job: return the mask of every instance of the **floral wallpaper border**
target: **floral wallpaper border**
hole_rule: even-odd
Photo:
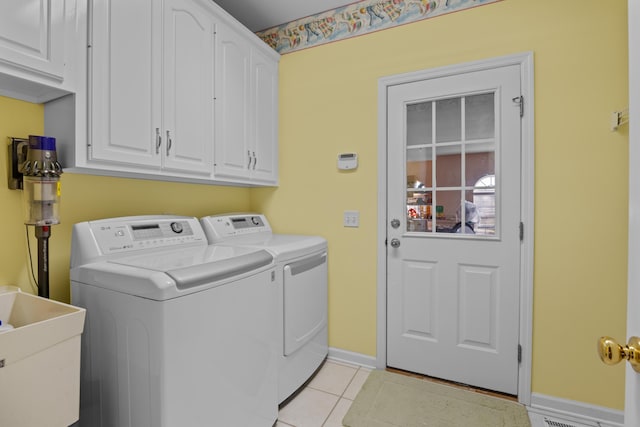
[[[257,32],[258,36],[279,53],[283,54],[384,29],[474,7],[497,2],[503,0],[362,0],[355,3]]]

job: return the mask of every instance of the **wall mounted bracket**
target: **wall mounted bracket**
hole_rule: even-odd
[[[7,169],[8,173],[8,188],[14,190],[23,188],[22,174],[20,171],[20,165],[24,164],[27,158],[28,146],[28,139],[22,138],[9,137],[8,154],[7,158],[8,160],[8,165]]]
[[[611,131],[617,131],[619,127],[629,122],[629,114],[628,107],[620,111],[614,111],[611,116]]]

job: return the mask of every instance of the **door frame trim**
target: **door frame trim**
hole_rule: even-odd
[[[629,199],[628,204],[629,227],[628,232],[628,252],[627,315],[626,331],[627,337],[640,334],[639,324],[640,316],[636,312],[635,302],[640,295],[640,269],[636,263],[637,257],[640,252],[640,246],[635,236],[640,235],[640,199],[639,190],[640,174],[635,166],[640,159],[640,151],[638,147],[640,132],[638,125],[640,121],[640,79],[637,74],[640,69],[640,54],[638,50],[640,43],[640,31],[635,24],[640,17],[640,6],[637,1],[628,0],[628,71],[629,113],[628,136],[628,181],[629,185],[628,194]],[[640,421],[640,406],[636,400],[640,394],[640,380],[637,373],[627,364],[625,375],[625,397],[624,414],[625,426],[630,427]]]
[[[530,405],[531,397],[533,291],[534,247],[534,100],[533,51],[500,57],[440,67],[384,77],[378,79],[378,212],[377,235],[379,235],[377,253],[377,323],[376,368],[385,369],[387,365],[387,262],[386,232],[388,218],[387,207],[388,190],[387,185],[387,91],[390,86],[478,71],[513,65],[520,65],[522,94],[525,103],[521,126],[521,198],[520,202],[521,220],[524,225],[524,238],[521,246],[520,291],[520,316],[519,341],[522,348],[522,357],[518,372],[518,401],[526,405]],[[517,349],[513,349],[515,358]]]

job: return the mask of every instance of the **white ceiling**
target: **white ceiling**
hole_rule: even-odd
[[[355,1],[343,0],[213,0],[220,6],[251,30],[254,32],[266,29],[311,15],[315,14],[353,3]]]

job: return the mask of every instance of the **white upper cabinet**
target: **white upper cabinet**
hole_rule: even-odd
[[[161,126],[161,29],[162,16],[161,3],[155,0],[94,0],[92,6],[89,46],[89,98],[90,160],[112,161],[116,163],[160,167],[160,140],[163,130]]]
[[[59,155],[64,168],[70,172],[225,185],[278,185],[277,100],[279,55],[210,0],[63,0],[77,3],[77,33],[88,35],[69,42],[77,64],[75,92],[45,104],[45,132],[57,138]]]
[[[262,42],[253,43],[240,35],[229,26],[219,25],[217,31],[217,48],[216,113],[217,132],[216,136],[214,178],[238,179],[241,183],[248,181],[260,184],[278,184],[277,113],[278,57]]]
[[[213,53],[214,25],[210,15],[193,0],[166,0],[162,10],[162,3],[155,0],[93,0],[90,66],[90,160],[197,174],[210,175],[212,167],[213,121]]]
[[[0,4],[0,56],[3,62],[27,69],[54,79],[62,80],[64,67],[64,46],[63,42],[64,30],[64,1],[57,0],[2,0]]]
[[[218,25],[216,37],[217,41],[216,84],[216,122],[218,123],[216,135],[214,174],[217,177],[247,178],[252,161],[249,145],[250,133],[249,125],[250,121],[249,115],[250,89],[250,59],[251,45],[226,25]]]
[[[8,96],[33,102],[43,102],[69,93],[73,85],[69,78],[70,59],[65,56],[70,50],[65,51],[66,38],[73,38],[76,7],[76,0],[1,0],[0,5],[0,95]]]
[[[165,132],[164,157],[164,168],[211,175],[213,160],[213,139],[214,135],[213,98],[214,71],[213,67],[214,49],[214,28],[211,15],[188,0],[165,0],[164,51],[164,75],[163,124]]]
[[[252,125],[253,139],[252,154],[254,159],[251,169],[251,176],[254,181],[274,184],[278,183],[278,130],[277,126],[278,116],[278,67],[276,62],[261,50],[253,48],[251,59],[251,68],[252,86],[251,91],[253,98],[250,105],[253,111],[252,116]]]

